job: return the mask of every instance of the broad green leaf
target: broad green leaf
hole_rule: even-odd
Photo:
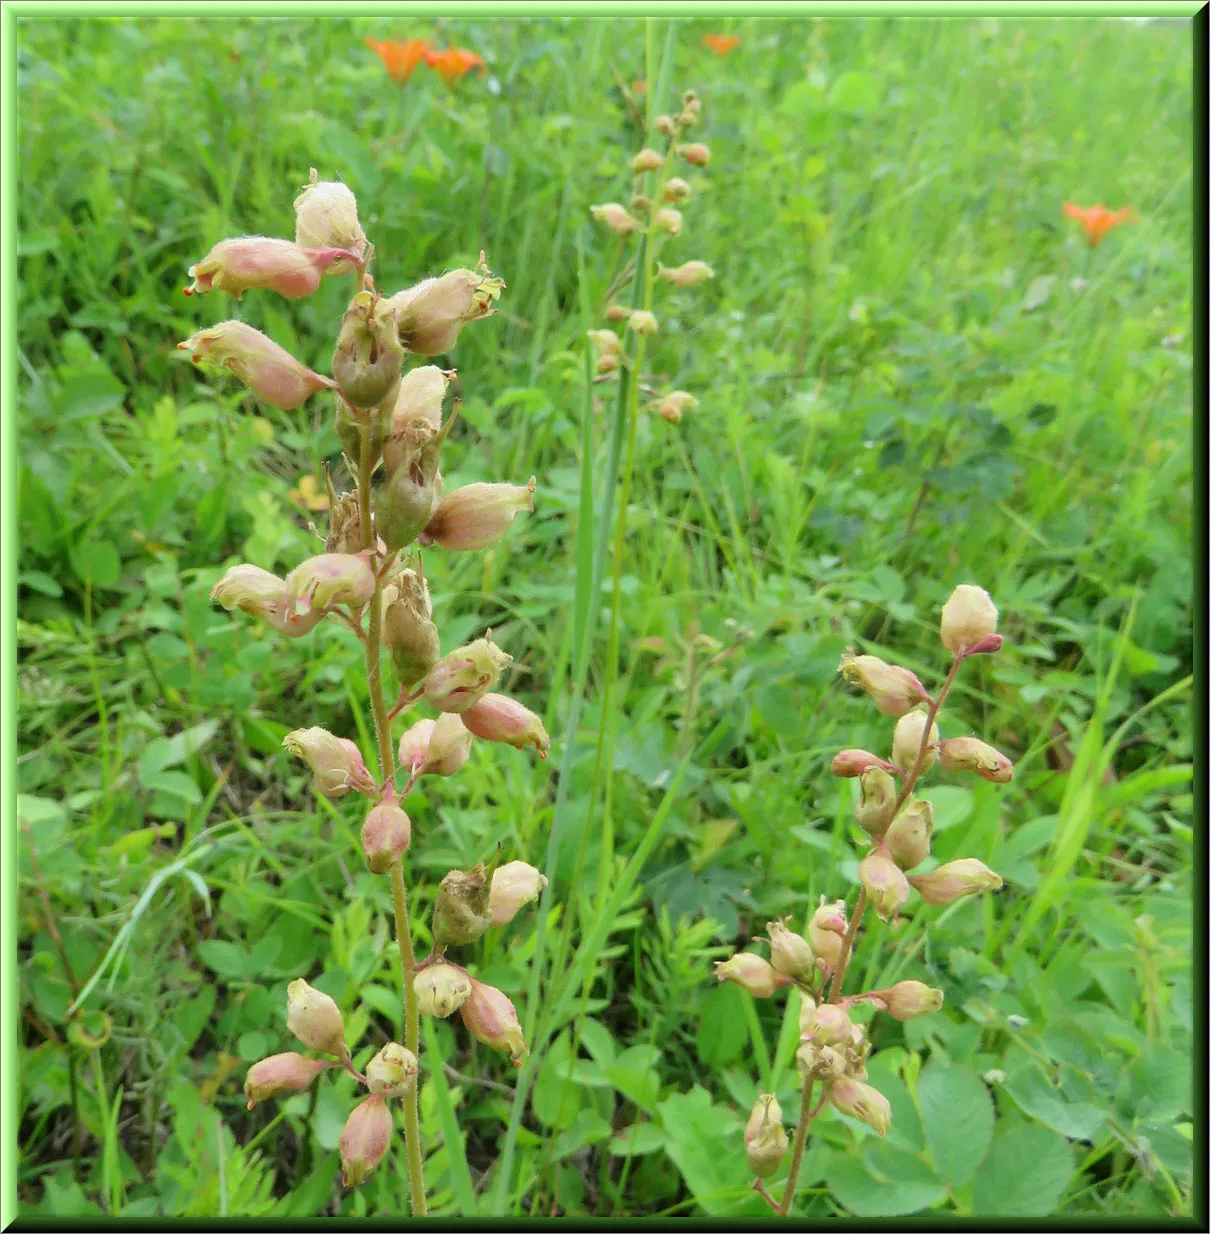
[[[1060,1135],[1041,1126],[1027,1124],[1000,1131],[995,1137],[990,1151],[980,1167],[974,1181],[974,1213],[989,1217],[1033,1217],[1046,1216],[1055,1210],[1074,1172],[1073,1153],[1067,1141]]]
[[[919,1077],[916,1092],[922,1116],[926,1141],[938,1173],[949,1186],[959,1186],[970,1181],[989,1147],[994,1125],[994,1112],[990,1096],[980,1076],[969,1068],[932,1062]]]
[[[634,1124],[620,1129],[610,1142],[610,1152],[616,1156],[631,1156],[642,1155],[664,1147],[666,1136],[664,1130],[657,1124],[648,1122]]]
[[[917,1212],[934,1207],[946,1199],[946,1190],[940,1182],[889,1182],[878,1179],[871,1175],[862,1159],[851,1156],[833,1157],[826,1176],[827,1183],[837,1201],[857,1217],[890,1217]]]

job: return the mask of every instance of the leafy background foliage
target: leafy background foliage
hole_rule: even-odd
[[[978,853],[1006,877],[1004,895],[869,925],[852,988],[916,976],[945,989],[943,1012],[905,1025],[876,1021],[873,1078],[894,1109],[885,1141],[830,1111],[819,1120],[801,1177],[804,1214],[1121,1215],[1184,1214],[1191,1181],[1190,84],[1188,23],[808,20],[735,24],[743,45],[724,60],[701,47],[702,24],[678,25],[674,82],[700,91],[713,157],[672,254],[709,260],[718,277],[664,301],[650,381],[701,397],[679,429],[644,415],[621,587],[622,677],[602,680],[603,638],[593,650],[543,968],[533,979],[533,914],[487,942],[478,974],[507,990],[547,1043],[523,1118],[513,1116],[509,1069],[444,1022],[427,1025],[422,1110],[436,1213],[758,1214],[743,1158],[741,1125],[760,1088],[794,1109],[794,1009],[712,985],[709,965],[783,915],[856,890],[850,785],[826,774],[837,747],[888,744],[890,727],[834,679],[839,653],[853,640],[937,680],[937,608],[958,581],[980,582],[1000,604],[1009,647],[959,685],[945,729],[978,731],[1017,762],[1008,790],[946,778],[932,784],[939,858]],[[185,267],[230,233],[292,234],[291,198],[312,165],[354,187],[387,290],[486,254],[510,285],[498,316],[463,333],[455,355],[464,420],[446,451],[449,482],[540,477],[538,509],[487,555],[426,557],[445,647],[490,627],[517,660],[508,688],[543,712],[556,745],[549,765],[483,747],[461,775],[416,793],[411,867],[420,923],[440,874],[495,847],[538,863],[545,852],[568,708],[577,552],[581,417],[587,405],[598,477],[611,413],[608,389],[584,392],[582,293],[598,317],[620,256],[614,236],[585,223],[589,203],[621,197],[638,140],[618,86],[646,73],[641,22],[40,20],[20,24],[19,78],[21,1205],[33,1214],[352,1216],[406,1211],[401,1154],[352,1194],[340,1189],[334,1150],[352,1092],[346,1076],[248,1114],[240,1088],[247,1063],[286,1046],[284,985],[305,974],[343,1003],[360,1061],[400,1030],[387,889],[360,865],[355,803],[318,801],[279,745],[289,728],[318,723],[371,744],[355,645],[338,627],[289,644],[209,606],[209,586],[236,559],[283,571],[317,547],[298,486],[339,453],[327,403],[284,415],[193,369],[174,344],[234,305],[181,299]],[[323,371],[347,287],[331,279],[308,301],[250,295],[234,311]],[[403,88],[387,80],[364,37],[444,39],[479,51],[489,70],[449,88],[422,70]],[[1060,214],[1062,200],[1135,205],[1142,217],[1090,253]],[[610,768],[597,758],[605,686],[622,715]]]

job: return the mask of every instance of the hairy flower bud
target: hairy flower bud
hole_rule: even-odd
[[[495,1050],[508,1052],[513,1063],[520,1067],[528,1051],[513,1002],[501,990],[471,979],[471,995],[461,1004],[460,1013],[464,1026],[477,1040]]]
[[[838,670],[846,681],[858,685],[870,695],[879,711],[890,716],[901,717],[917,704],[930,702],[929,695],[915,674],[905,668],[890,664],[877,657],[869,655],[854,656],[848,649],[842,657]]]
[[[683,226],[683,214],[678,210],[671,207],[662,207],[655,213],[654,222],[656,230],[665,232],[674,237],[680,234]]]
[[[601,205],[590,206],[590,212],[594,220],[604,223],[616,233],[622,235],[628,234],[637,230],[640,224],[620,203],[612,202]]]
[[[372,1093],[352,1110],[340,1137],[339,1150],[342,1167],[342,1182],[345,1187],[359,1186],[387,1153],[394,1128],[393,1118],[383,1096]]]
[[[679,177],[673,177],[667,181],[664,187],[664,200],[672,202],[686,200],[691,195],[692,189],[688,181]]]
[[[537,478],[531,477],[525,486],[505,484],[475,483],[464,486],[442,498],[423,532],[429,539],[448,551],[477,551],[489,547],[504,536],[518,513],[532,510]]]
[[[929,770],[936,761],[941,737],[938,725],[935,719],[930,723],[927,711],[921,708],[906,712],[899,720],[895,728],[892,749],[892,761],[906,775],[910,775],[920,755],[927,727],[928,735],[924,758],[920,770],[921,774]]]
[[[483,698],[499,678],[501,672],[511,661],[511,657],[487,638],[480,638],[447,654],[434,665],[424,680],[425,697],[433,707],[444,712],[466,712]]]
[[[767,961],[756,954],[745,952],[735,954],[724,962],[715,962],[714,975],[718,981],[729,980],[739,985],[755,997],[770,997],[781,987],[791,983],[791,978],[779,972]]]
[[[287,576],[287,592],[295,612],[304,615],[313,609],[325,609],[334,605],[345,604],[357,607],[369,602],[375,591],[375,576],[365,554],[325,553],[304,561]]]
[[[766,926],[771,950],[771,962],[774,969],[792,978],[808,980],[815,975],[815,957],[807,940],[791,930],[781,922],[773,921]]]
[[[946,770],[959,770],[972,771],[986,780],[998,783],[1010,782],[1013,776],[1013,764],[999,751],[975,737],[967,736],[942,741],[939,747],[941,767]]]
[[[834,756],[831,766],[832,774],[844,778],[858,777],[871,767],[877,767],[892,772],[896,769],[894,765],[868,751],[857,749],[847,749],[839,752]]]
[[[896,1020],[905,1021],[938,1011],[944,1003],[944,995],[942,991],[915,980],[905,980],[897,983],[886,989],[877,992],[878,998],[885,1006],[887,1012]]]
[[[416,355],[435,356],[448,352],[455,344],[461,329],[465,324],[489,315],[505,284],[488,270],[481,255],[480,264],[475,270],[461,269],[422,282],[391,297],[389,301],[398,325],[399,339],[407,350]]]
[[[298,1053],[288,1052],[273,1055],[256,1062],[247,1072],[244,1087],[248,1110],[252,1109],[256,1103],[285,1092],[295,1092],[305,1090],[322,1071],[337,1065],[329,1060],[312,1059]]]
[[[933,905],[947,905],[963,897],[987,891],[998,891],[1003,885],[1003,879],[978,859],[964,858],[943,864],[926,875],[911,877],[908,881],[920,894],[926,903]]]
[[[831,1046],[820,1045],[811,1040],[799,1045],[796,1055],[796,1065],[803,1078],[815,1077],[825,1081],[834,1079],[846,1073],[848,1066],[845,1056],[841,1051]]]
[[[411,775],[419,776],[422,772],[436,722],[426,718],[416,722],[405,731],[398,742],[397,761],[400,768],[407,771]]]
[[[247,236],[223,240],[216,244],[202,260],[189,268],[188,275],[194,282],[184,290],[186,295],[205,294],[213,290],[224,290],[237,299],[248,289],[268,289],[292,299],[308,296],[317,289],[325,272],[338,260],[353,258],[354,254],[339,248],[305,248],[291,241],[260,236]]]
[[[843,946],[843,939],[847,929],[847,919],[843,900],[829,903],[821,896],[819,905],[808,924],[807,935],[818,964],[822,960],[825,976],[835,972]]]
[[[910,887],[904,874],[894,862],[883,846],[879,844],[858,866],[859,878],[876,913],[884,921],[896,916],[909,897]]]
[[[676,131],[676,123],[670,114],[661,114],[656,117],[654,124],[654,128],[657,133],[663,136],[673,136]]]
[[[677,145],[676,151],[686,162],[696,166],[704,166],[708,164],[710,157],[709,147],[702,143],[686,143]]]
[[[634,156],[631,162],[632,169],[635,174],[640,174],[644,172],[657,170],[663,165],[663,156],[653,149],[645,148]]]
[[[885,833],[893,817],[897,795],[896,783],[891,774],[879,767],[873,766],[862,772],[860,779],[860,797],[855,809],[855,817],[858,824],[869,836],[878,837]]]
[[[832,1082],[829,1092],[829,1099],[840,1113],[866,1123],[880,1136],[885,1134],[890,1124],[890,1105],[884,1095],[867,1083],[850,1076],[841,1076]]]
[[[443,401],[454,372],[435,365],[426,365],[411,370],[402,378],[391,411],[391,433],[401,433],[408,423],[421,422],[427,425],[435,432],[441,428]],[[401,460],[390,455],[383,460],[387,470],[392,472]]]
[[[587,336],[601,356],[620,356],[622,352],[622,344],[617,334],[612,329],[588,330]],[[627,311],[624,319],[628,319],[632,315],[632,311]]]
[[[339,738],[321,727],[291,731],[283,738],[282,745],[288,752],[304,761],[315,775],[314,785],[317,791],[329,797],[340,797],[353,790],[371,794],[376,787],[366,768],[363,757],[355,743],[348,739]]]
[[[541,719],[534,713],[515,700],[501,694],[487,693],[474,705],[461,713],[462,722],[472,734],[485,740],[507,744],[517,749],[533,746],[543,760],[547,757],[550,741]]]
[[[767,1178],[775,1174],[784,1159],[788,1146],[787,1138],[782,1122],[782,1113],[775,1095],[761,1093],[757,1099],[745,1129],[744,1137],[748,1167],[757,1178]]]
[[[612,304],[607,307],[604,314],[606,320],[614,322],[623,322],[629,318],[633,311],[630,307],[619,304]],[[588,332],[591,334],[597,332]]]
[[[883,837],[883,843],[897,866],[903,870],[913,869],[929,856],[931,837],[933,829],[933,804],[926,800],[909,800],[889,826]]]
[[[393,470],[388,469],[387,479],[381,489],[376,511],[376,526],[389,552],[397,552],[415,541],[430,520],[441,496],[442,480],[434,457],[430,454],[431,440],[417,441],[419,434],[406,434],[412,438],[412,443],[406,454],[407,462]],[[384,454],[399,442],[399,435],[393,435],[384,447]]]
[[[292,611],[286,581],[258,567],[248,564],[241,564],[228,569],[224,576],[212,589],[210,597],[228,611],[235,609],[266,621],[277,630],[291,637],[298,637],[309,632],[324,616],[324,610],[314,609],[305,614],[298,614]]]
[[[627,327],[641,335],[653,334],[659,330],[658,322],[654,314],[645,310],[637,310],[628,318]]]
[[[344,1040],[345,1026],[339,1008],[331,997],[309,985],[305,980],[300,978],[290,983],[287,988],[287,1025],[290,1032],[309,1048],[318,1052],[344,1057],[347,1053]]]
[[[393,792],[388,791],[388,795],[368,812],[361,830],[361,844],[370,872],[383,874],[409,847],[411,835],[411,824],[408,815],[396,803]]]
[[[989,594],[980,587],[964,584],[957,586],[942,608],[940,638],[945,647],[957,658],[972,653],[981,641],[996,633],[998,614]]]
[[[842,1046],[850,1040],[853,1024],[847,1012],[840,1005],[829,1003],[820,1003],[808,1016],[803,1018],[804,1026],[801,1031],[801,1038],[820,1046]]]
[[[471,993],[471,980],[463,969],[447,962],[441,961],[427,966],[414,975],[413,987],[421,1014],[444,1018],[456,1011]]]
[[[432,619],[432,605],[427,582],[415,571],[405,568],[383,588],[381,641],[390,652],[397,677],[401,685],[406,688],[421,680],[440,658],[440,635]]]
[[[511,861],[495,870],[491,879],[489,905],[492,926],[501,926],[511,922],[522,907],[537,900],[548,881],[545,875],[534,867],[520,861]]]
[[[311,168],[309,183],[295,200],[296,243],[305,248],[319,249],[336,248],[345,250],[359,261],[364,257],[367,241],[358,219],[356,198],[347,185],[336,181],[319,182],[317,169]],[[345,273],[354,268],[356,262],[351,259],[341,259],[332,263],[328,270],[332,275]]]
[[[490,889],[496,858],[490,871],[481,861],[471,871],[451,870],[446,874],[439,885],[434,904],[431,927],[434,945],[441,948],[451,945],[464,945],[477,941],[492,923]]]
[[[712,267],[704,261],[698,260],[692,260],[671,268],[660,265],[657,271],[658,275],[666,282],[677,287],[684,287],[696,285],[704,281],[715,277]]]
[[[371,1094],[385,1098],[403,1097],[415,1084],[419,1070],[419,1063],[414,1053],[397,1042],[389,1042],[378,1051],[366,1066],[367,1086]]]
[[[632,211],[644,212],[649,212],[652,205],[651,199],[645,194],[638,193],[633,196],[629,204]]]
[[[392,397],[400,383],[404,354],[396,329],[396,320],[389,301],[368,290],[362,290],[354,296],[343,317],[332,360],[332,370],[345,398],[356,407],[363,409],[374,407]]]
[[[309,369],[261,332],[241,321],[225,321],[195,332],[188,340],[177,344],[177,349],[189,351],[194,364],[204,360],[227,367],[262,401],[282,410],[294,410],[319,390],[331,388],[334,381]]]
[[[660,416],[671,423],[680,423],[684,410],[695,410],[699,405],[698,400],[690,393],[678,390],[668,394],[658,404],[657,411]]]

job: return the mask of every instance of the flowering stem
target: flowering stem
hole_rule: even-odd
[[[856,933],[861,921],[868,902],[864,886],[860,892],[854,908],[854,912],[843,939],[841,952],[828,994],[828,1000],[834,1004],[840,1001],[844,975],[850,958]]]
[[[796,1189],[807,1138],[807,1129],[812,1117],[811,1102],[816,1077],[812,1076],[803,1080],[799,1118],[795,1133],[789,1171],[780,1206],[777,1210],[779,1215],[784,1217],[789,1213]]]

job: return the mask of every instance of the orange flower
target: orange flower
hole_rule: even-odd
[[[429,49],[424,41],[416,39],[400,42],[391,40],[381,41],[366,39],[366,45],[376,52],[382,61],[392,79],[402,84],[407,82],[422,59],[426,58]]]
[[[476,54],[468,50],[455,47],[450,47],[441,51],[425,49],[424,56],[426,63],[437,72],[447,84],[453,84],[473,68],[480,68],[481,74],[486,68],[483,60]]]
[[[1131,207],[1113,211],[1100,204],[1085,208],[1066,201],[1063,207],[1063,213],[1068,217],[1075,219],[1083,226],[1088,245],[1094,247],[1099,244],[1106,234],[1120,223],[1137,219],[1137,212]]]
[[[708,33],[700,41],[719,56],[725,56],[739,45],[742,41],[739,36],[731,35]]]
[[[647,84],[645,79],[638,79],[633,82],[631,87],[632,93],[636,96],[643,96],[646,92]]]

